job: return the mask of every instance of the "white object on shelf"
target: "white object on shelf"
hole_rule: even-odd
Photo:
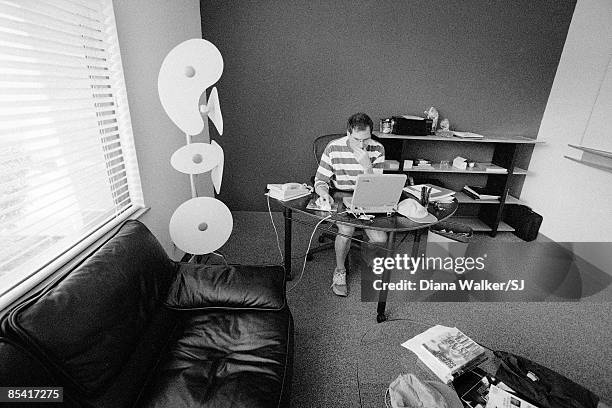
[[[467,166],[467,159],[464,158],[460,156],[457,156],[453,161],[452,166],[453,164],[453,167],[463,170],[466,170]]]
[[[399,161],[395,160],[385,160],[384,163],[384,169],[387,170],[395,171],[399,170]]]

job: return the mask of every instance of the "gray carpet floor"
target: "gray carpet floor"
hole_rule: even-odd
[[[479,335],[497,333],[499,342],[488,346],[520,354],[561,373],[590,389],[605,399],[612,401],[612,303],[607,301],[485,302],[465,302],[395,301],[391,298],[387,306],[387,313],[390,319],[406,318],[432,325],[439,324],[460,328],[470,328],[469,335],[478,341]],[[288,283],[288,302],[295,320],[295,360],[291,399],[293,407],[358,407],[361,403],[362,386],[358,380],[358,366],[361,358],[360,342],[365,333],[376,326],[376,303],[360,301],[360,274],[352,270],[348,277],[349,295],[346,299],[335,296],[330,288],[334,259],[332,250],[315,255],[313,260],[307,263],[302,277]],[[257,264],[280,264],[281,260],[274,230],[268,212],[234,212],[234,230],[229,240],[220,250],[230,263]],[[299,276],[304,259],[298,257],[306,251],[312,227],[293,223],[293,272]],[[280,239],[281,249],[283,244],[283,221],[281,213],[275,212],[273,216]],[[493,239],[503,242],[521,241],[510,233],[502,233]],[[473,242],[491,239],[487,234],[474,236]],[[385,407],[382,395],[378,406]],[[316,234],[312,246],[319,245]],[[512,265],[513,260],[509,258],[507,264]],[[358,258],[353,252],[352,259]]]

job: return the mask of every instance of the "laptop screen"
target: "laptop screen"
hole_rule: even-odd
[[[351,204],[353,208],[358,208],[364,211],[371,209],[385,209],[389,211],[396,207],[401,196],[402,190],[408,177],[404,174],[364,174],[358,176],[354,193],[352,197]]]

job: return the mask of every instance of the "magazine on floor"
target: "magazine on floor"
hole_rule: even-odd
[[[402,346],[414,352],[423,363],[441,380],[448,385],[455,377],[486,360],[485,349],[459,330],[458,329],[439,325],[437,325],[401,344]]]

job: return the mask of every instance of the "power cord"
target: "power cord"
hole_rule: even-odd
[[[314,227],[310,237],[308,246],[305,254],[296,257],[292,257],[291,259],[304,258],[303,266],[299,277],[294,284],[294,285],[287,289],[287,293],[293,290],[300,282],[302,278],[304,273],[307,260],[307,256],[310,250],[313,238],[316,231],[323,222],[331,218],[335,214],[331,213],[319,221]],[[281,249],[280,242],[279,234],[274,222],[271,210],[270,199],[268,195],[266,195],[267,199],[267,203],[268,209],[269,214],[272,225],[275,232],[277,246],[281,259],[283,271],[285,269],[284,265],[285,257]],[[346,211],[336,214],[338,215],[348,212]]]
[[[279,235],[273,219],[272,212],[271,213],[270,198],[266,193],[267,203],[270,219],[275,232],[277,247],[278,248],[281,259],[281,264],[284,271],[284,255],[281,249]]]
[[[227,261],[225,256],[222,254],[218,252],[213,251],[211,253],[222,258],[224,263],[225,263],[225,266],[229,268],[229,265]]]
[[[310,237],[309,242],[306,253],[306,256],[310,250],[311,245],[314,235],[320,224],[332,217],[333,213],[324,218],[319,221],[314,227]],[[300,282],[303,276],[305,269],[305,267],[307,262],[307,258],[305,255],[304,259],[303,266],[299,277],[293,286],[287,290],[287,292],[291,292]]]
[[[390,407],[387,402],[387,397],[388,395],[390,400],[390,391],[388,387],[385,392],[383,397],[384,399],[385,406],[386,408],[390,408]]]

